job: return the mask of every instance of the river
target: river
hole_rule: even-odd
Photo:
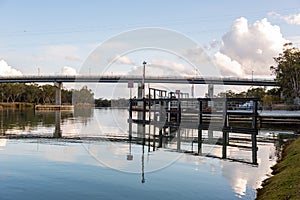
[[[290,133],[286,131],[266,130],[259,131],[257,147],[257,164],[251,164],[251,149],[236,146],[227,147],[227,159],[222,159],[222,146],[215,144],[206,144],[202,147],[205,154],[200,156],[192,152],[197,148],[190,138],[195,138],[197,131],[187,129],[183,130],[183,136],[188,139],[182,141],[179,152],[176,146],[178,144],[170,139],[159,148],[146,138],[143,144],[136,139],[131,142],[128,141],[128,111],[124,109],[111,109],[76,109],[72,112],[36,112],[32,110],[1,110],[0,167],[0,199],[140,199],[256,199],[256,189],[260,186],[262,181],[270,175],[271,171],[270,167],[275,164],[280,143],[277,139],[277,134],[281,132]]]

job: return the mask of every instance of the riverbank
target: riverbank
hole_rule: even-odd
[[[264,187],[262,189],[258,189],[257,200],[268,199],[278,199],[276,200],[285,199],[300,199],[300,136],[297,139],[290,142],[284,147],[281,158],[276,165],[272,167],[273,171],[273,176],[263,182],[262,186]]]
[[[13,103],[11,102],[7,103],[5,102],[1,102],[0,105],[0,110],[3,109],[7,108],[16,109],[21,109],[30,108],[34,109],[34,106],[36,106],[32,103],[18,102]]]

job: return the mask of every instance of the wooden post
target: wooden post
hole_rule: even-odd
[[[202,129],[198,129],[198,155],[202,155]]]
[[[156,128],[154,124],[153,137],[153,151],[155,151],[156,143]]]
[[[129,125],[129,138],[130,142],[132,138],[132,120],[133,122],[132,117],[132,111],[133,101],[131,98],[129,101],[129,117],[128,121]]]
[[[162,128],[160,128],[159,131],[159,146],[157,147],[162,147],[163,141]]]
[[[198,154],[201,155],[202,155],[202,128],[203,130],[202,124],[203,126],[202,122],[203,124],[202,120],[204,119],[202,119],[203,115],[202,117],[203,112],[202,107],[202,100],[198,99],[199,103],[199,115],[198,130]]]
[[[257,99],[255,100],[253,100],[253,115],[252,128],[254,129],[254,133],[251,134],[252,146],[252,160],[253,164],[257,164],[257,136],[258,132],[257,125],[257,113],[258,115],[257,111],[258,107],[257,102],[258,104]]]
[[[227,131],[223,131],[223,136],[222,151],[222,158],[226,158],[227,156],[227,149],[228,139],[227,141],[228,136],[228,132]]]
[[[181,148],[181,141],[180,128],[178,128],[177,131],[177,151],[179,152]]]

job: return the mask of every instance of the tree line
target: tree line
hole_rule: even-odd
[[[56,90],[56,86],[48,84],[44,85],[39,85],[34,83],[30,84],[20,83],[0,83],[0,98],[1,102],[11,103],[18,102],[23,102],[37,104],[54,104],[55,102]],[[89,103],[93,104],[94,100],[94,95],[91,90],[90,90],[85,86],[80,89],[73,89],[69,90],[62,87],[61,94],[61,99],[63,104],[80,104]]]
[[[259,87],[255,88],[251,88],[246,91],[236,93],[231,90],[226,90],[228,91],[218,93],[216,97],[229,98],[242,98],[253,97],[258,98],[261,105],[262,106],[270,106],[273,104],[283,103],[284,102],[281,97],[281,89],[279,88],[273,88],[269,90],[266,90],[265,87]]]

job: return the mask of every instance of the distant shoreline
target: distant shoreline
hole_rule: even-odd
[[[0,110],[5,108],[20,109],[30,108],[34,109],[35,105],[34,103],[18,102],[0,102]]]

